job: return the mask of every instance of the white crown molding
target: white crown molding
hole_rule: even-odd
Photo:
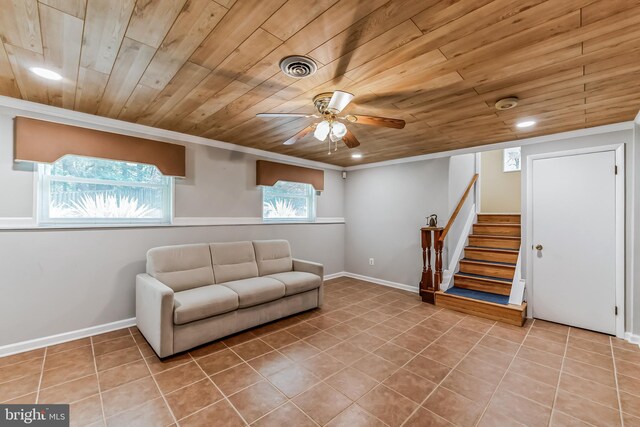
[[[343,170],[343,167],[321,162],[308,160],[221,141],[195,136],[177,132],[90,114],[4,96],[0,96],[0,113],[8,115],[19,115],[100,130],[140,137],[151,138],[165,142],[186,144],[190,143],[204,145],[231,151],[249,154],[293,164],[332,170]]]
[[[636,124],[640,124],[640,113],[639,111],[635,118],[635,120],[634,120]]]
[[[345,224],[346,220],[342,217],[318,217],[314,222],[308,221],[276,222],[264,221],[259,217],[175,217],[172,224],[155,224],[151,223],[147,224],[135,223],[129,224],[125,223],[115,224],[66,224],[38,225],[35,219],[30,217],[22,217],[18,218],[0,218],[0,230],[73,230],[100,229],[159,228],[182,227],[215,226],[270,225],[298,225]]]
[[[131,318],[104,324],[90,327],[82,329],[20,342],[6,345],[0,347],[0,357],[8,356],[14,354],[62,343],[119,329],[136,326],[136,318]]]
[[[547,135],[521,139],[455,150],[446,151],[422,155],[360,165],[346,167],[344,170],[350,171],[408,163],[466,154],[495,150],[553,141],[600,134],[634,129],[634,121],[629,121],[612,124]],[[640,113],[636,118],[636,122],[640,124]]]

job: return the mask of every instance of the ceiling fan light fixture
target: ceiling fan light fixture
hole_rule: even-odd
[[[351,101],[354,97],[354,95],[350,93],[341,91],[334,91],[330,101],[326,108],[327,111],[331,113],[336,114],[342,111]]]
[[[346,126],[342,123],[338,122],[334,122],[332,125],[331,130],[331,134],[335,136],[339,139],[340,139],[346,135],[347,131],[347,130]]]
[[[328,121],[324,120],[317,125],[315,130],[314,133],[314,137],[320,141],[325,141],[330,132],[331,128],[331,127]]]

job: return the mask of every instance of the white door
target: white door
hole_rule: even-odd
[[[532,222],[533,252],[533,282],[532,287],[533,317],[614,335],[616,331],[615,307],[616,303],[616,227],[615,150],[532,160]]]

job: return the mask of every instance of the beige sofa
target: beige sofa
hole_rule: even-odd
[[[240,331],[271,321],[320,306],[323,298],[323,268],[321,264],[292,259],[289,243],[284,240],[266,240],[224,243],[198,244],[162,247],[151,249],[147,254],[147,273],[138,275],[136,279],[136,318],[138,327],[159,357],[165,357]]]

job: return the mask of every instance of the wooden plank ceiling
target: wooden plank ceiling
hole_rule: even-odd
[[[404,157],[632,120],[640,107],[640,0],[123,0],[3,0],[0,9],[0,94],[344,166]],[[310,123],[312,119],[257,119],[256,112],[315,112],[311,101],[314,94],[337,89],[353,92],[357,97],[344,112],[402,118],[408,123],[403,131],[352,124],[348,126],[361,142],[362,160],[353,160],[346,146],[327,156],[327,148],[309,135],[293,147],[280,144]],[[294,54],[307,54],[319,64],[318,73],[300,81],[283,75],[277,66],[281,58]],[[44,80],[27,71],[32,66],[46,67],[64,75],[59,83]],[[517,108],[499,113],[493,106],[497,99],[516,95],[521,101]],[[515,128],[516,121],[534,117],[538,125],[526,131]]]

